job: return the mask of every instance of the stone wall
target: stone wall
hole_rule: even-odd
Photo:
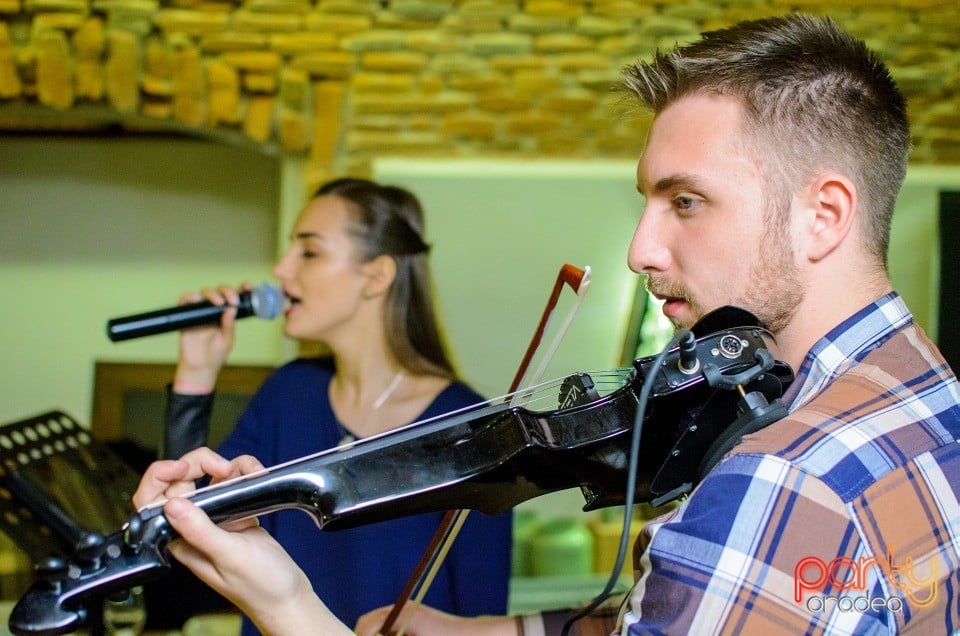
[[[251,144],[268,151],[306,156],[310,183],[336,173],[366,174],[371,158],[380,155],[540,158],[631,158],[637,155],[645,120],[623,113],[627,110],[610,88],[624,65],[661,47],[696,38],[699,32],[745,19],[799,10],[828,14],[882,53],[910,100],[915,142],[913,162],[927,164],[960,162],[960,51],[955,0],[887,0],[832,2],[825,0],[646,0],[0,0],[0,130],[94,129],[169,130]]]

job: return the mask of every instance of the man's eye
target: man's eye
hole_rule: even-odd
[[[678,196],[674,198],[674,205],[678,210],[685,211],[689,211],[696,207],[697,201],[695,198],[686,196]]]

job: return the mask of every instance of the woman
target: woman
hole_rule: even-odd
[[[272,270],[289,301],[284,330],[287,337],[324,344],[330,355],[295,360],[279,368],[264,382],[219,450],[225,458],[251,454],[267,467],[477,403],[482,398],[457,379],[443,346],[431,300],[422,210],[415,196],[402,189],[348,177],[325,184],[301,212],[291,233],[291,246]],[[263,517],[261,524],[287,550],[337,617],[350,626],[364,612],[395,601],[438,525],[441,514],[422,515],[343,531],[319,532],[311,517],[299,511],[283,511]],[[424,601],[462,616],[505,612],[510,565],[511,521],[509,513],[495,517],[471,514]],[[206,429],[215,380],[234,342],[234,310],[226,311],[221,326],[184,330],[167,418],[169,430]],[[181,301],[238,304],[238,290],[224,287],[182,297]],[[251,622],[245,620],[243,634],[257,633]]]

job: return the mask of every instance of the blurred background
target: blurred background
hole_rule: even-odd
[[[176,359],[175,333],[115,344],[105,338],[106,320],[173,304],[182,292],[210,284],[269,281],[271,265],[285,245],[294,216],[317,185],[339,175],[365,176],[411,188],[424,202],[439,309],[456,362],[466,380],[492,398],[507,389],[562,264],[592,267],[592,289],[545,376],[616,367],[657,351],[669,334],[626,265],[626,249],[643,203],[634,190],[634,167],[649,122],[611,89],[621,66],[707,29],[794,9],[782,0],[636,2],[631,0],[250,0],[222,3],[205,0],[0,0],[0,332],[1,422],[15,422],[56,408],[71,414],[96,441],[128,444],[146,461],[159,445],[164,388]],[[909,98],[915,140],[910,169],[894,218],[890,273],[917,319],[956,365],[960,362],[958,339],[948,326],[959,305],[960,53],[956,47],[956,3],[925,0],[829,3],[803,2],[803,10],[830,15],[881,53]],[[613,563],[608,551],[618,512],[579,514],[583,497],[576,490],[524,504],[517,517],[514,608],[523,609],[580,599]],[[279,321],[240,322],[231,368],[222,378],[213,434],[221,437],[269,369],[303,351],[282,337]],[[7,539],[0,551],[0,596],[14,599],[29,578],[30,559]],[[550,571],[534,557],[538,550],[570,550],[568,571]],[[556,311],[562,317],[573,297],[567,294]]]

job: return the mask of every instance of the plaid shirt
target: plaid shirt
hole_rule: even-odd
[[[572,635],[608,633],[619,622],[619,633],[631,636],[654,633],[726,634],[898,634],[911,630],[919,634],[949,634],[960,630],[960,396],[957,380],[935,346],[926,338],[897,294],[892,293],[871,304],[835,328],[808,353],[785,399],[791,408],[788,417],[744,439],[707,477],[676,511],[647,524],[635,548],[637,581],[616,621],[612,611],[577,622]],[[540,620],[523,620],[527,635],[558,632],[565,615],[548,611]]]

